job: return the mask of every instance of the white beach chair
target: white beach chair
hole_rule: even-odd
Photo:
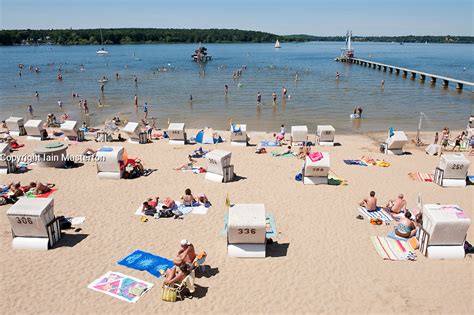
[[[308,130],[307,126],[291,126],[291,145],[293,145],[293,143],[302,143],[300,142],[306,143],[308,139]]]
[[[233,180],[234,176],[234,166],[230,164],[231,162],[231,157],[232,153],[227,151],[221,150],[213,150],[205,155],[207,165],[205,179],[218,182],[228,182]]]
[[[456,205],[425,204],[423,207],[423,225],[421,229],[418,238],[420,246],[420,251],[429,258],[440,259],[461,259],[465,257],[464,244],[468,230],[470,226],[470,219],[465,215],[463,210]]]
[[[77,141],[79,142],[84,141],[84,133],[83,131],[79,129],[79,124],[77,121],[67,120],[63,123],[62,122],[60,129],[64,134],[66,138],[72,141]]]
[[[440,158],[438,166],[435,170],[434,175],[434,182],[439,185],[443,187],[466,187],[466,179],[470,165],[470,161],[461,153],[457,153],[455,154],[443,154]]]
[[[0,174],[5,174],[14,173],[16,170],[15,164],[10,158],[11,151],[10,149],[10,145],[7,143],[0,143]]]
[[[167,132],[169,139],[169,144],[176,145],[182,145],[186,144],[186,137],[185,124],[183,123],[170,123]]]
[[[140,143],[140,134],[143,133],[140,124],[135,122],[128,122],[127,125],[121,130],[124,132],[128,135],[128,142],[136,144]]]
[[[247,126],[246,124],[240,124],[238,125],[232,125],[231,128],[230,133],[230,137],[231,145],[236,146],[247,146],[248,143]]]
[[[229,208],[227,237],[228,249],[228,256],[234,257],[257,258],[264,258],[266,255],[266,216],[264,204],[237,204]]]
[[[6,125],[10,135],[13,136],[22,136],[26,135],[26,131],[24,127],[24,118],[20,117],[14,117],[12,116],[5,120]]]
[[[97,174],[100,179],[118,179],[122,178],[124,167],[123,155],[124,155],[124,148],[120,146],[115,146],[113,147],[104,147],[98,150],[96,154]]]
[[[24,127],[26,131],[27,136],[27,140],[45,140],[43,135],[44,133],[43,131],[44,129],[42,120],[29,120],[25,123]]]
[[[319,160],[314,162],[307,155],[303,166],[303,182],[305,185],[309,185],[328,184],[328,178],[330,167],[330,156],[328,152],[322,152],[323,158]]]
[[[335,128],[331,125],[318,125],[317,128],[316,138],[319,145],[328,146],[334,146]]]
[[[389,136],[383,145],[385,146],[385,154],[399,155],[403,155],[404,154],[403,150],[403,146],[408,142],[408,139],[406,135],[403,131],[394,131],[392,136],[389,135]]]

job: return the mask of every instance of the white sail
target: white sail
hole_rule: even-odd
[[[276,40],[275,46],[273,47],[277,48],[281,48],[281,46],[279,40]]]
[[[96,51],[97,55],[108,55],[108,51],[104,48],[106,47],[103,47]],[[104,46],[103,41],[102,31],[100,28],[101,42],[102,46]]]

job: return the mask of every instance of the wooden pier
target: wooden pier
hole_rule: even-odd
[[[424,83],[427,78],[431,78],[430,79],[431,84],[435,84],[439,80],[445,88],[449,87],[449,83],[452,82],[455,86],[457,90],[462,90],[464,86],[474,87],[474,83],[442,76],[419,71],[400,67],[394,66],[372,61],[365,60],[357,58],[342,58],[337,61],[345,62],[362,65],[371,68],[380,70],[385,72],[394,73],[397,75],[403,74],[401,75],[406,78],[406,77],[410,76],[410,79],[415,80],[418,75],[420,81]]]

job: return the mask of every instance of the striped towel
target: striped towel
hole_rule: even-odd
[[[428,182],[433,182],[434,179],[432,174],[420,172],[413,172],[415,173],[410,173],[408,174],[411,179],[419,181]]]
[[[401,260],[413,260],[413,256],[414,250],[408,242],[400,240],[395,240],[391,238],[374,236],[370,236],[371,240],[374,247],[379,256],[386,260],[390,260],[394,261]]]
[[[363,207],[359,207],[359,210],[366,218],[371,219],[380,219],[384,221],[384,222],[393,221],[393,219],[386,211],[379,207],[378,210],[374,211],[369,211],[365,208]]]

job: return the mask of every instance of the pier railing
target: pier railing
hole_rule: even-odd
[[[473,87],[474,83],[472,82],[461,80],[433,74],[411,69],[399,67],[395,66],[372,61],[356,58],[347,58],[344,60],[340,60],[347,62],[364,66],[380,70],[391,73],[395,72],[396,75],[400,75],[401,72],[404,77],[408,77],[408,74],[413,81],[418,75],[420,80],[424,82],[426,78],[430,78],[431,83],[435,84],[438,80],[442,82],[443,87],[448,87],[450,82],[455,84],[456,89],[461,90],[466,86]]]

